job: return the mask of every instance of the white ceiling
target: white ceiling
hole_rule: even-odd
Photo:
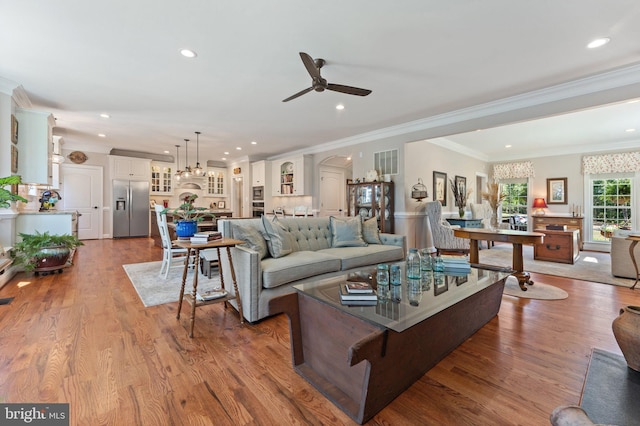
[[[298,0],[263,1],[165,0],[56,1],[22,0],[0,2],[0,76],[24,87],[34,108],[54,112],[58,127],[53,132],[64,137],[66,146],[105,152],[115,148],[174,154],[184,138],[195,140],[195,131],[200,131],[200,159],[259,159],[351,138],[355,136],[537,90],[640,63],[640,3],[636,0],[542,0],[531,2],[508,0],[406,0],[401,2],[362,0],[313,2]],[[540,134],[536,123],[515,131],[489,130],[447,138],[444,142],[463,145],[493,160],[528,157],[531,152],[551,146],[568,150],[593,144],[638,144],[640,103],[613,106],[614,117],[603,121],[593,110],[583,119],[570,116],[568,128],[559,117],[551,120],[551,129]],[[367,98],[332,92],[310,93],[286,103],[280,101],[312,84],[299,56],[300,50],[327,60],[321,74],[330,82],[372,89]],[[592,38],[611,37],[611,44],[592,51],[584,47]],[[178,53],[183,47],[195,50],[199,57],[187,60]],[[195,163],[195,143],[189,143],[190,163]],[[630,127],[638,128],[636,135],[623,132]],[[111,115],[108,120],[98,117],[103,111]],[[346,106],[342,112],[334,108],[339,102]]]

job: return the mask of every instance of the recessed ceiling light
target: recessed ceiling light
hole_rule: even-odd
[[[225,150],[224,155],[229,155],[229,153],[230,152],[226,151]]]
[[[236,150],[242,150],[242,148],[240,147],[236,147]]]
[[[223,157],[220,159],[225,161],[228,159],[225,157]]]
[[[110,118],[110,115],[106,113],[102,113],[101,112],[100,117],[105,118]]]
[[[188,58],[195,58],[197,55],[197,53],[189,49],[181,49],[180,52],[181,55]]]
[[[344,110],[344,108],[345,108],[343,104],[338,104],[337,106],[336,104],[336,109],[339,110]]]
[[[171,153],[167,150],[162,151],[166,154],[167,154]]]
[[[252,146],[253,145],[257,145],[257,142],[255,141],[251,141]]]
[[[625,130],[627,131],[625,132],[634,132],[637,130],[634,128],[630,128]]]
[[[505,144],[505,148],[510,148],[513,146],[511,144],[507,144],[506,146]]]
[[[97,135],[102,138],[105,138],[106,136],[106,134],[100,133]]]
[[[610,38],[606,37],[604,38],[599,38],[592,41],[586,47],[591,49],[603,46],[610,42]]]

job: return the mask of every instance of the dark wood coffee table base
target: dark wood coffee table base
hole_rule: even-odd
[[[269,303],[270,313],[283,312],[289,317],[293,368],[337,406],[359,423],[366,422],[422,376],[448,354],[493,318],[499,311],[504,285],[503,279],[402,332],[396,332],[363,320],[300,292],[279,297]]]

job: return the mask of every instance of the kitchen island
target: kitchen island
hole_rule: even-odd
[[[77,236],[77,220],[78,212],[74,210],[59,210],[52,209],[44,211],[28,210],[20,211],[16,219],[16,236],[21,233],[30,234],[37,232],[43,233],[48,232],[55,235],[62,235],[64,234]]]

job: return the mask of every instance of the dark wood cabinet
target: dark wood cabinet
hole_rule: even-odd
[[[542,244],[536,244],[534,247],[534,259],[555,262],[573,264],[578,259],[580,254],[579,249],[579,231],[576,229],[564,231],[560,230],[552,230],[540,229],[535,232],[541,232],[545,234],[544,241]]]
[[[360,215],[363,219],[367,219],[371,217],[376,217],[378,221],[378,225],[380,232],[389,233],[394,233],[394,189],[393,182],[367,182],[363,183],[347,183],[347,192],[348,216],[356,216]]]
[[[533,220],[534,224],[533,229],[536,232],[541,232],[546,229],[546,225],[566,225],[566,230],[578,230],[578,246],[580,250],[583,250],[583,240],[582,236],[583,228],[583,222],[584,218],[580,216],[565,216],[543,215],[540,216],[534,215]]]

